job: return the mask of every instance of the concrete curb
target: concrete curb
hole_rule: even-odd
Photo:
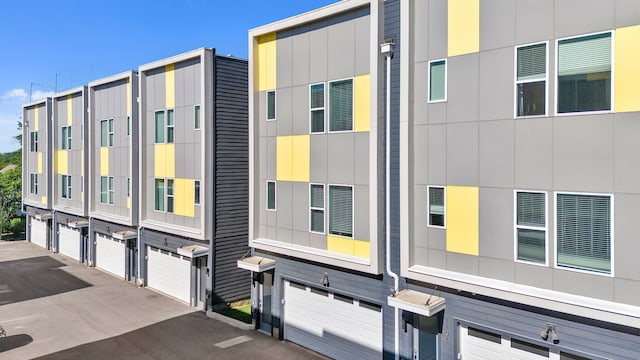
[[[212,311],[207,311],[206,314],[207,317],[223,322],[229,325],[233,326],[242,330],[255,330],[254,324],[248,324],[243,322],[223,315]]]

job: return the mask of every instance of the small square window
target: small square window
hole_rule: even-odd
[[[429,102],[435,102],[446,101],[446,89],[447,91],[446,82],[447,81],[446,74],[447,68],[445,59],[429,62]]]
[[[267,99],[267,121],[277,120],[276,119],[276,94],[275,90],[271,90],[273,91],[267,91],[266,95]]]

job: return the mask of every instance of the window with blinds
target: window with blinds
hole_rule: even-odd
[[[266,202],[267,210],[276,210],[276,185],[275,181],[267,181],[267,187]]]
[[[611,195],[557,194],[556,202],[557,212],[556,226],[557,260],[558,266],[610,274],[611,272]]]
[[[516,48],[517,63],[516,76],[516,102],[517,116],[537,116],[546,114],[546,87],[547,65],[547,43],[540,43]]]
[[[438,60],[429,62],[429,101],[433,102],[446,101],[446,60]]]
[[[540,192],[516,192],[516,218],[515,225],[517,253],[517,260],[543,264],[546,264],[546,193]]]
[[[329,234],[349,237],[353,237],[353,190],[351,186],[342,186],[330,185],[329,188],[328,198],[329,210]]]
[[[558,41],[558,86],[557,113],[563,113],[594,111],[605,111],[611,109],[611,75],[612,49],[611,32],[598,34],[562,40]]]
[[[335,81],[329,83],[329,131],[349,131],[353,130],[353,79],[348,79],[346,80]]]
[[[325,210],[324,201],[324,185],[320,184],[310,184],[310,231],[316,233],[320,233],[324,234]]]
[[[310,133],[323,133],[325,130],[325,87],[323,83],[315,84],[310,86]]]
[[[434,187],[428,186],[428,225],[435,227],[445,227],[445,187]]]
[[[267,99],[267,121],[271,121],[276,119],[276,92],[277,91],[273,90],[271,91],[267,91],[266,95]]]

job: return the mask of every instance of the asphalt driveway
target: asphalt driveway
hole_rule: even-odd
[[[183,304],[145,288],[138,288],[120,279],[61,255],[50,253],[34,244],[22,242],[0,242],[0,324],[9,336],[0,339],[0,359],[237,359],[252,358],[285,360],[290,359],[322,359],[319,355],[287,342],[282,342],[252,330],[243,330],[208,317]]]

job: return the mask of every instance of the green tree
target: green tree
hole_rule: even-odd
[[[2,233],[10,226],[11,219],[19,217],[19,211],[21,204],[21,166],[3,173],[0,173],[0,240],[2,237]]]
[[[23,125],[21,120],[18,120],[17,123],[17,130],[19,131],[18,135],[14,136],[14,139],[18,141],[22,147],[22,129]]]

